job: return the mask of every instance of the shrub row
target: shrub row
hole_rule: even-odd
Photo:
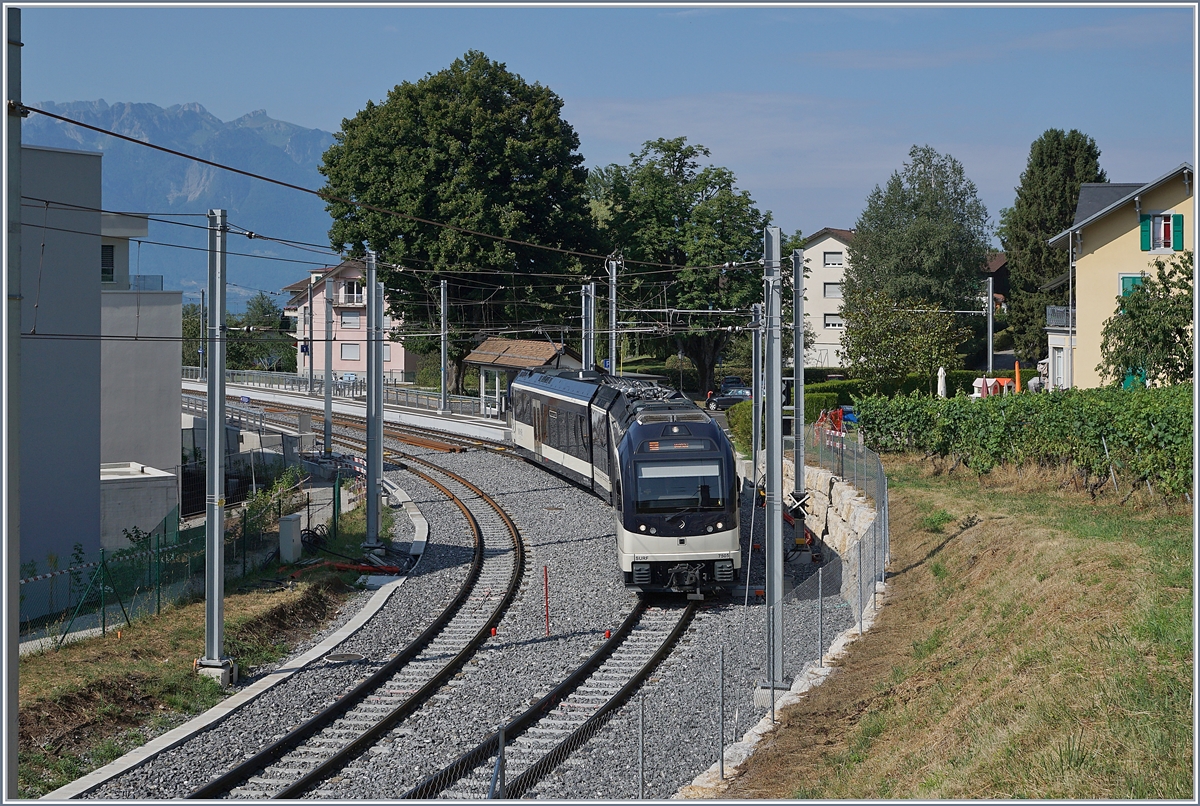
[[[830,392],[838,395],[838,405],[849,405],[853,403],[853,399],[867,394],[862,381],[854,379],[838,380],[819,383],[809,383],[806,370],[806,396],[812,393]],[[999,370],[992,373],[968,370],[947,371],[947,395],[953,397],[960,392],[969,396],[973,390],[973,383],[978,378],[1013,378],[1015,374],[1013,370]],[[887,383],[881,391],[882,396],[890,397],[897,394],[908,395],[915,392],[928,395],[930,391],[930,377],[923,375],[909,374],[902,380],[897,380]],[[1031,369],[1022,373],[1022,384],[1035,374],[1036,370]],[[936,379],[933,387],[936,392]]]
[[[729,424],[735,446],[739,452],[748,455],[753,441],[752,427],[753,405],[750,401],[736,404],[726,411],[727,420]],[[831,393],[809,393],[806,386],[805,401],[805,422],[809,425],[818,419],[822,411],[838,405],[836,395]],[[790,433],[785,422],[785,435]]]
[[[1178,496],[1190,490],[1192,482],[1192,384],[1165,388],[1124,390],[1113,388],[1073,390],[972,399],[964,395],[943,399],[915,393],[898,397],[866,396],[854,400],[866,444],[876,451],[922,451],[930,455],[952,458],[982,474],[1001,464],[1055,466],[1074,466],[1096,490],[1109,477],[1110,467],[1140,483],[1149,482],[1160,494]]]

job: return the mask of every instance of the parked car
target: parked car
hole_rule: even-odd
[[[752,400],[752,390],[745,387],[734,387],[723,393],[714,395],[707,400],[705,405],[710,410],[714,411],[721,410],[725,410],[738,403],[746,401]]]
[[[343,373],[342,379],[343,383],[352,384],[357,382],[357,377],[356,373]]]
[[[718,393],[723,394],[734,388],[745,387],[748,385],[739,376],[727,376],[721,379]]]

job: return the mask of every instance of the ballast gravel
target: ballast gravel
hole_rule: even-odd
[[[526,543],[526,566],[520,591],[491,640],[437,696],[374,747],[306,797],[330,799],[380,799],[397,797],[474,746],[552,688],[603,643],[605,629],[615,629],[635,606],[635,595],[625,590],[616,561],[614,512],[599,499],[533,466],[483,451],[447,454],[390,443],[388,447],[431,460],[479,485],[512,516]],[[739,740],[768,710],[754,705],[754,687],[768,679],[765,663],[765,609],[756,598],[739,595],[706,601],[689,629],[643,690],[526,797],[581,799],[633,798],[639,796],[639,763],[644,772],[643,797],[667,799],[717,760],[720,747]],[[388,464],[384,474],[406,490],[430,523],[430,542],[420,566],[366,626],[334,651],[363,653],[366,661],[350,664],[315,663],[246,706],[212,730],[101,786],[87,797],[123,799],[181,797],[275,739],[336,698],[424,628],[459,587],[471,556],[469,532],[459,509],[411,473]],[[852,612],[839,596],[836,582],[827,574],[820,608],[824,647],[817,648],[818,599],[811,567],[787,566],[799,583],[785,604],[784,677],[795,675],[853,621]],[[749,570],[749,590],[761,587],[764,573],[762,550],[749,547],[764,544],[762,510],[754,510],[748,484],[743,492],[743,575]],[[413,532],[400,510],[393,539],[402,551]],[[370,595],[364,593],[348,604],[338,619],[347,621]],[[722,688],[726,720],[723,740],[718,723]],[[725,653],[723,679],[719,664],[722,645]]]

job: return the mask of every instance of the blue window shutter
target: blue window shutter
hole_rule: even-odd
[[[1172,247],[1173,251],[1182,251],[1184,247],[1183,242],[1183,214],[1174,214],[1172,217]]]
[[[1148,215],[1140,215],[1140,221],[1141,243],[1141,251],[1149,251],[1151,248],[1151,217]]]

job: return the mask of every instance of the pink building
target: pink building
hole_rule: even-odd
[[[366,299],[364,285],[365,265],[359,260],[346,260],[334,268],[313,269],[308,277],[282,289],[291,296],[284,309],[285,315],[295,319],[294,336],[296,340],[298,375],[307,376],[311,367],[318,378],[325,374],[326,280],[330,281],[333,297],[333,350],[332,367],[337,380],[353,374],[358,381],[366,378]],[[417,357],[406,352],[399,342],[385,341],[383,360],[385,376],[391,382],[414,381],[417,369]],[[394,323],[385,311],[384,329],[390,331]]]

